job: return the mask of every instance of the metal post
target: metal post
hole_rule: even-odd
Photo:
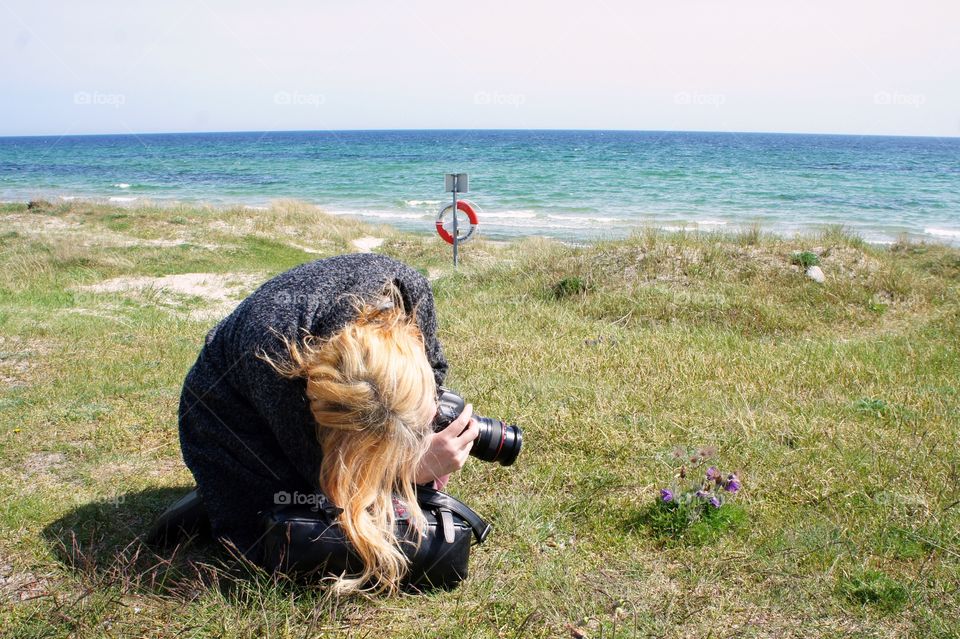
[[[458,250],[459,238],[458,236],[457,193],[459,189],[459,184],[458,175],[454,175],[453,182],[453,210],[452,208],[453,222],[453,261],[454,267],[458,268]]]

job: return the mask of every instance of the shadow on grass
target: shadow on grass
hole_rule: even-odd
[[[124,592],[138,591],[177,596],[194,597],[201,584],[223,587],[225,574],[236,563],[222,545],[209,539],[185,538],[178,545],[163,549],[148,546],[144,541],[156,517],[168,506],[192,489],[184,488],[159,488],[121,494],[111,499],[89,503],[72,510],[43,529],[42,534],[61,563],[93,586],[100,588],[118,588]]]

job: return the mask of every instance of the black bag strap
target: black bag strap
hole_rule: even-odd
[[[417,500],[421,508],[431,508],[440,511],[447,511],[457,514],[469,525],[478,543],[483,543],[492,530],[492,526],[464,503],[448,494],[426,486],[417,485]],[[317,501],[309,510],[324,513],[330,522],[335,521],[344,510],[337,506],[326,495],[317,492]],[[441,518],[447,524],[443,526],[445,535],[449,536],[452,532],[451,524],[445,516]]]
[[[483,543],[493,528],[467,505],[446,493],[424,486],[417,486],[417,498],[421,507],[430,507],[440,509],[446,509],[460,516],[469,524],[476,538],[478,543]]]

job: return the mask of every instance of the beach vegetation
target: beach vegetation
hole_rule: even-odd
[[[570,276],[560,279],[552,288],[554,298],[559,300],[570,296],[581,295],[587,291],[588,287],[584,280],[575,276]]]
[[[813,266],[819,266],[821,262],[820,258],[816,253],[809,251],[802,251],[793,254],[791,258],[791,263],[800,267],[805,270]]]
[[[452,268],[449,247],[429,231],[416,235],[326,214],[310,204],[279,201],[266,210],[196,206],[116,206],[78,200],[33,210],[26,204],[0,204],[0,591],[0,629],[14,637],[121,636],[336,636],[443,637],[670,636],[960,636],[960,489],[955,470],[960,467],[960,251],[939,244],[874,246],[843,233],[789,238],[765,231],[751,244],[732,233],[669,233],[650,228],[629,237],[573,246],[541,237],[500,243],[479,238],[462,247],[460,268]],[[357,250],[371,237],[384,240],[375,250],[407,262],[431,279],[451,385],[480,413],[522,426],[525,452],[509,469],[472,460],[448,488],[494,524],[489,540],[472,551],[469,577],[458,591],[388,599],[336,598],[320,585],[263,573],[228,550],[194,539],[163,553],[139,541],[154,517],[193,484],[179,452],[176,420],[181,384],[211,327],[266,279],[302,262]],[[716,451],[685,479],[704,481],[709,467],[742,483],[735,493],[713,484],[714,496],[735,497],[716,507],[694,494],[685,509],[669,506],[660,489],[684,493],[671,451],[685,442]],[[813,287],[790,260],[802,251],[816,251],[828,282]],[[568,277],[577,279],[558,301],[554,288]]]

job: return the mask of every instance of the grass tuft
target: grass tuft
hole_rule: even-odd
[[[708,545],[744,532],[747,526],[747,514],[743,507],[736,504],[725,504],[719,507],[704,510],[701,516],[692,520],[687,511],[673,503],[655,502],[644,508],[628,521],[627,529],[631,531],[643,531],[656,541],[669,546],[681,545],[698,546]]]
[[[843,596],[852,603],[871,606],[886,612],[895,612],[901,609],[908,601],[908,590],[902,585],[879,570],[865,570],[840,578],[838,587]]]
[[[584,280],[579,277],[571,276],[560,279],[552,288],[553,295],[555,299],[560,300],[569,297],[581,295],[588,291],[588,287]]]
[[[805,270],[813,266],[819,266],[821,262],[820,258],[817,254],[810,251],[802,251],[793,254],[791,257],[791,263],[800,267]]]

